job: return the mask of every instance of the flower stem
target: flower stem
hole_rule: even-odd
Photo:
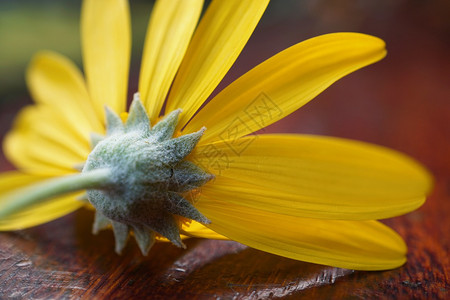
[[[83,173],[48,180],[19,190],[7,196],[8,200],[0,209],[0,219],[15,213],[28,206],[34,205],[57,196],[81,190],[90,189],[99,189],[106,188],[112,184],[110,169],[99,169]]]

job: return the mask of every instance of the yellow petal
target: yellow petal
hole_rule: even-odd
[[[183,108],[183,113],[180,117],[179,126],[183,126],[203,103],[219,83],[236,59],[245,45],[262,15],[269,1],[265,0],[229,0],[225,1],[215,0],[209,6],[194,35],[176,77],[168,99],[166,111],[170,112],[179,108]]]
[[[183,226],[182,231],[184,234],[190,237],[205,238],[209,239],[228,240],[228,238],[224,237],[225,236],[219,234],[199,223],[195,221],[192,221],[189,225],[185,226]]]
[[[215,180],[202,187],[202,193],[208,197],[226,199],[227,203],[241,205],[286,215],[314,218],[365,220],[385,218],[403,214],[413,210],[422,205],[431,186],[431,176],[418,164],[406,156],[385,148],[359,142],[327,137],[295,135],[260,135],[225,141],[197,147],[190,157],[194,162],[216,176]]]
[[[168,1],[157,1],[154,6],[148,27],[146,37],[139,81],[139,90],[145,106],[150,115],[150,121],[155,124],[158,117],[165,99],[188,45],[200,15],[203,4],[203,0],[170,0]]]
[[[51,107],[66,119],[69,124],[80,134],[88,138],[90,132],[95,131],[99,133],[103,132],[102,124],[96,114],[89,96],[82,74],[73,62],[61,55],[53,52],[46,51],[41,52],[34,56],[27,70],[27,83],[34,100],[39,104],[44,104]]]
[[[81,17],[81,34],[84,66],[90,93],[95,105],[99,118],[104,119],[104,105],[107,105],[117,113],[125,111],[127,92],[129,67],[131,44],[131,27],[128,1],[124,0],[85,0],[83,3]]]
[[[30,207],[8,217],[0,220],[0,230],[4,231],[9,230],[14,230],[23,229],[51,221],[67,214],[83,206],[81,201],[75,200],[79,193],[61,197],[59,197]],[[9,172],[7,173],[0,174],[0,206],[2,206],[8,202],[8,194],[19,188],[25,187],[28,185],[35,184],[41,181],[50,178],[45,176],[29,175],[18,172]]]
[[[90,146],[86,136],[81,136],[76,129],[76,124],[68,122],[67,118],[58,111],[47,105],[33,105],[22,110],[16,119],[13,128],[6,137],[4,143],[4,149],[6,157],[19,168],[24,169],[30,172],[53,175],[62,175],[75,172],[74,166],[85,161],[90,151]]]
[[[204,126],[208,129],[202,139],[202,144],[216,140],[240,137],[256,131],[271,124],[295,111],[312,99],[340,78],[354,71],[379,60],[385,56],[385,45],[382,40],[368,35],[353,33],[337,33],[319,36],[293,46],[272,57],[242,76],[226,88],[208,103],[192,120],[187,126],[185,132],[193,132]]]
[[[344,268],[363,270],[381,270],[399,267],[405,262],[406,247],[402,239],[392,230],[382,224],[375,221],[353,221],[321,220],[302,218],[277,214],[228,203],[225,199],[210,199],[202,195],[195,206],[213,222],[207,227],[231,239],[263,251],[298,260]]]

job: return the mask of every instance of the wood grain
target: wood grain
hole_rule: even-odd
[[[289,117],[268,128],[263,132],[293,132],[332,135],[376,143],[402,151],[416,158],[428,167],[436,178],[434,191],[424,206],[414,213],[384,221],[403,236],[409,246],[408,263],[399,269],[381,272],[358,272],[290,260],[251,249],[234,242],[193,239],[187,241],[187,250],[181,250],[169,244],[159,243],[153,248],[148,257],[142,257],[135,243],[130,241],[121,257],[113,253],[113,233],[107,230],[96,236],[91,235],[92,211],[81,210],[55,221],[23,231],[0,233],[0,299],[125,299],[129,298],[174,299],[264,299],[272,298],[301,299],[450,299],[449,291],[450,181],[450,91],[448,86],[450,75],[450,41],[448,37],[450,25],[439,23],[419,6],[405,6],[381,24],[375,15],[366,15],[367,20],[357,24],[339,23],[341,27],[334,24],[329,28],[319,26],[321,20],[292,21],[288,20],[267,25],[257,31],[225,82],[229,82],[258,62],[292,43],[325,31],[350,29],[375,34],[387,40],[389,55],[383,62],[353,74],[328,90],[311,103]],[[2,136],[10,126],[14,114],[28,99],[19,97],[15,103],[2,106],[0,110]],[[0,157],[0,170],[12,169],[4,157]]]

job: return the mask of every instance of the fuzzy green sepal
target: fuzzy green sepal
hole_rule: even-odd
[[[106,107],[107,133],[106,137],[101,141],[97,135],[93,141],[95,147],[89,156],[82,172],[89,172],[99,169],[107,169],[111,170],[110,186],[106,189],[87,190],[87,198],[97,211],[93,231],[94,233],[108,225],[112,225],[116,239],[116,252],[120,253],[125,245],[129,231],[132,230],[144,256],[148,251],[155,240],[155,233],[162,235],[179,247],[185,247],[180,238],[179,227],[174,215],[185,217],[206,224],[210,223],[182,194],[200,187],[214,177],[191,162],[185,160],[201,138],[205,128],[197,132],[174,138],[174,133],[181,110],[175,110],[152,128],[147,114],[137,94],[136,94],[130,109],[128,118],[125,125],[118,115]]]

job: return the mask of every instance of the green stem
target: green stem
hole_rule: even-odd
[[[7,196],[8,200],[0,209],[0,219],[18,212],[24,208],[44,201],[54,197],[77,191],[88,189],[98,189],[105,188],[113,183],[111,179],[111,169],[99,169],[84,173],[51,179],[19,190]]]

